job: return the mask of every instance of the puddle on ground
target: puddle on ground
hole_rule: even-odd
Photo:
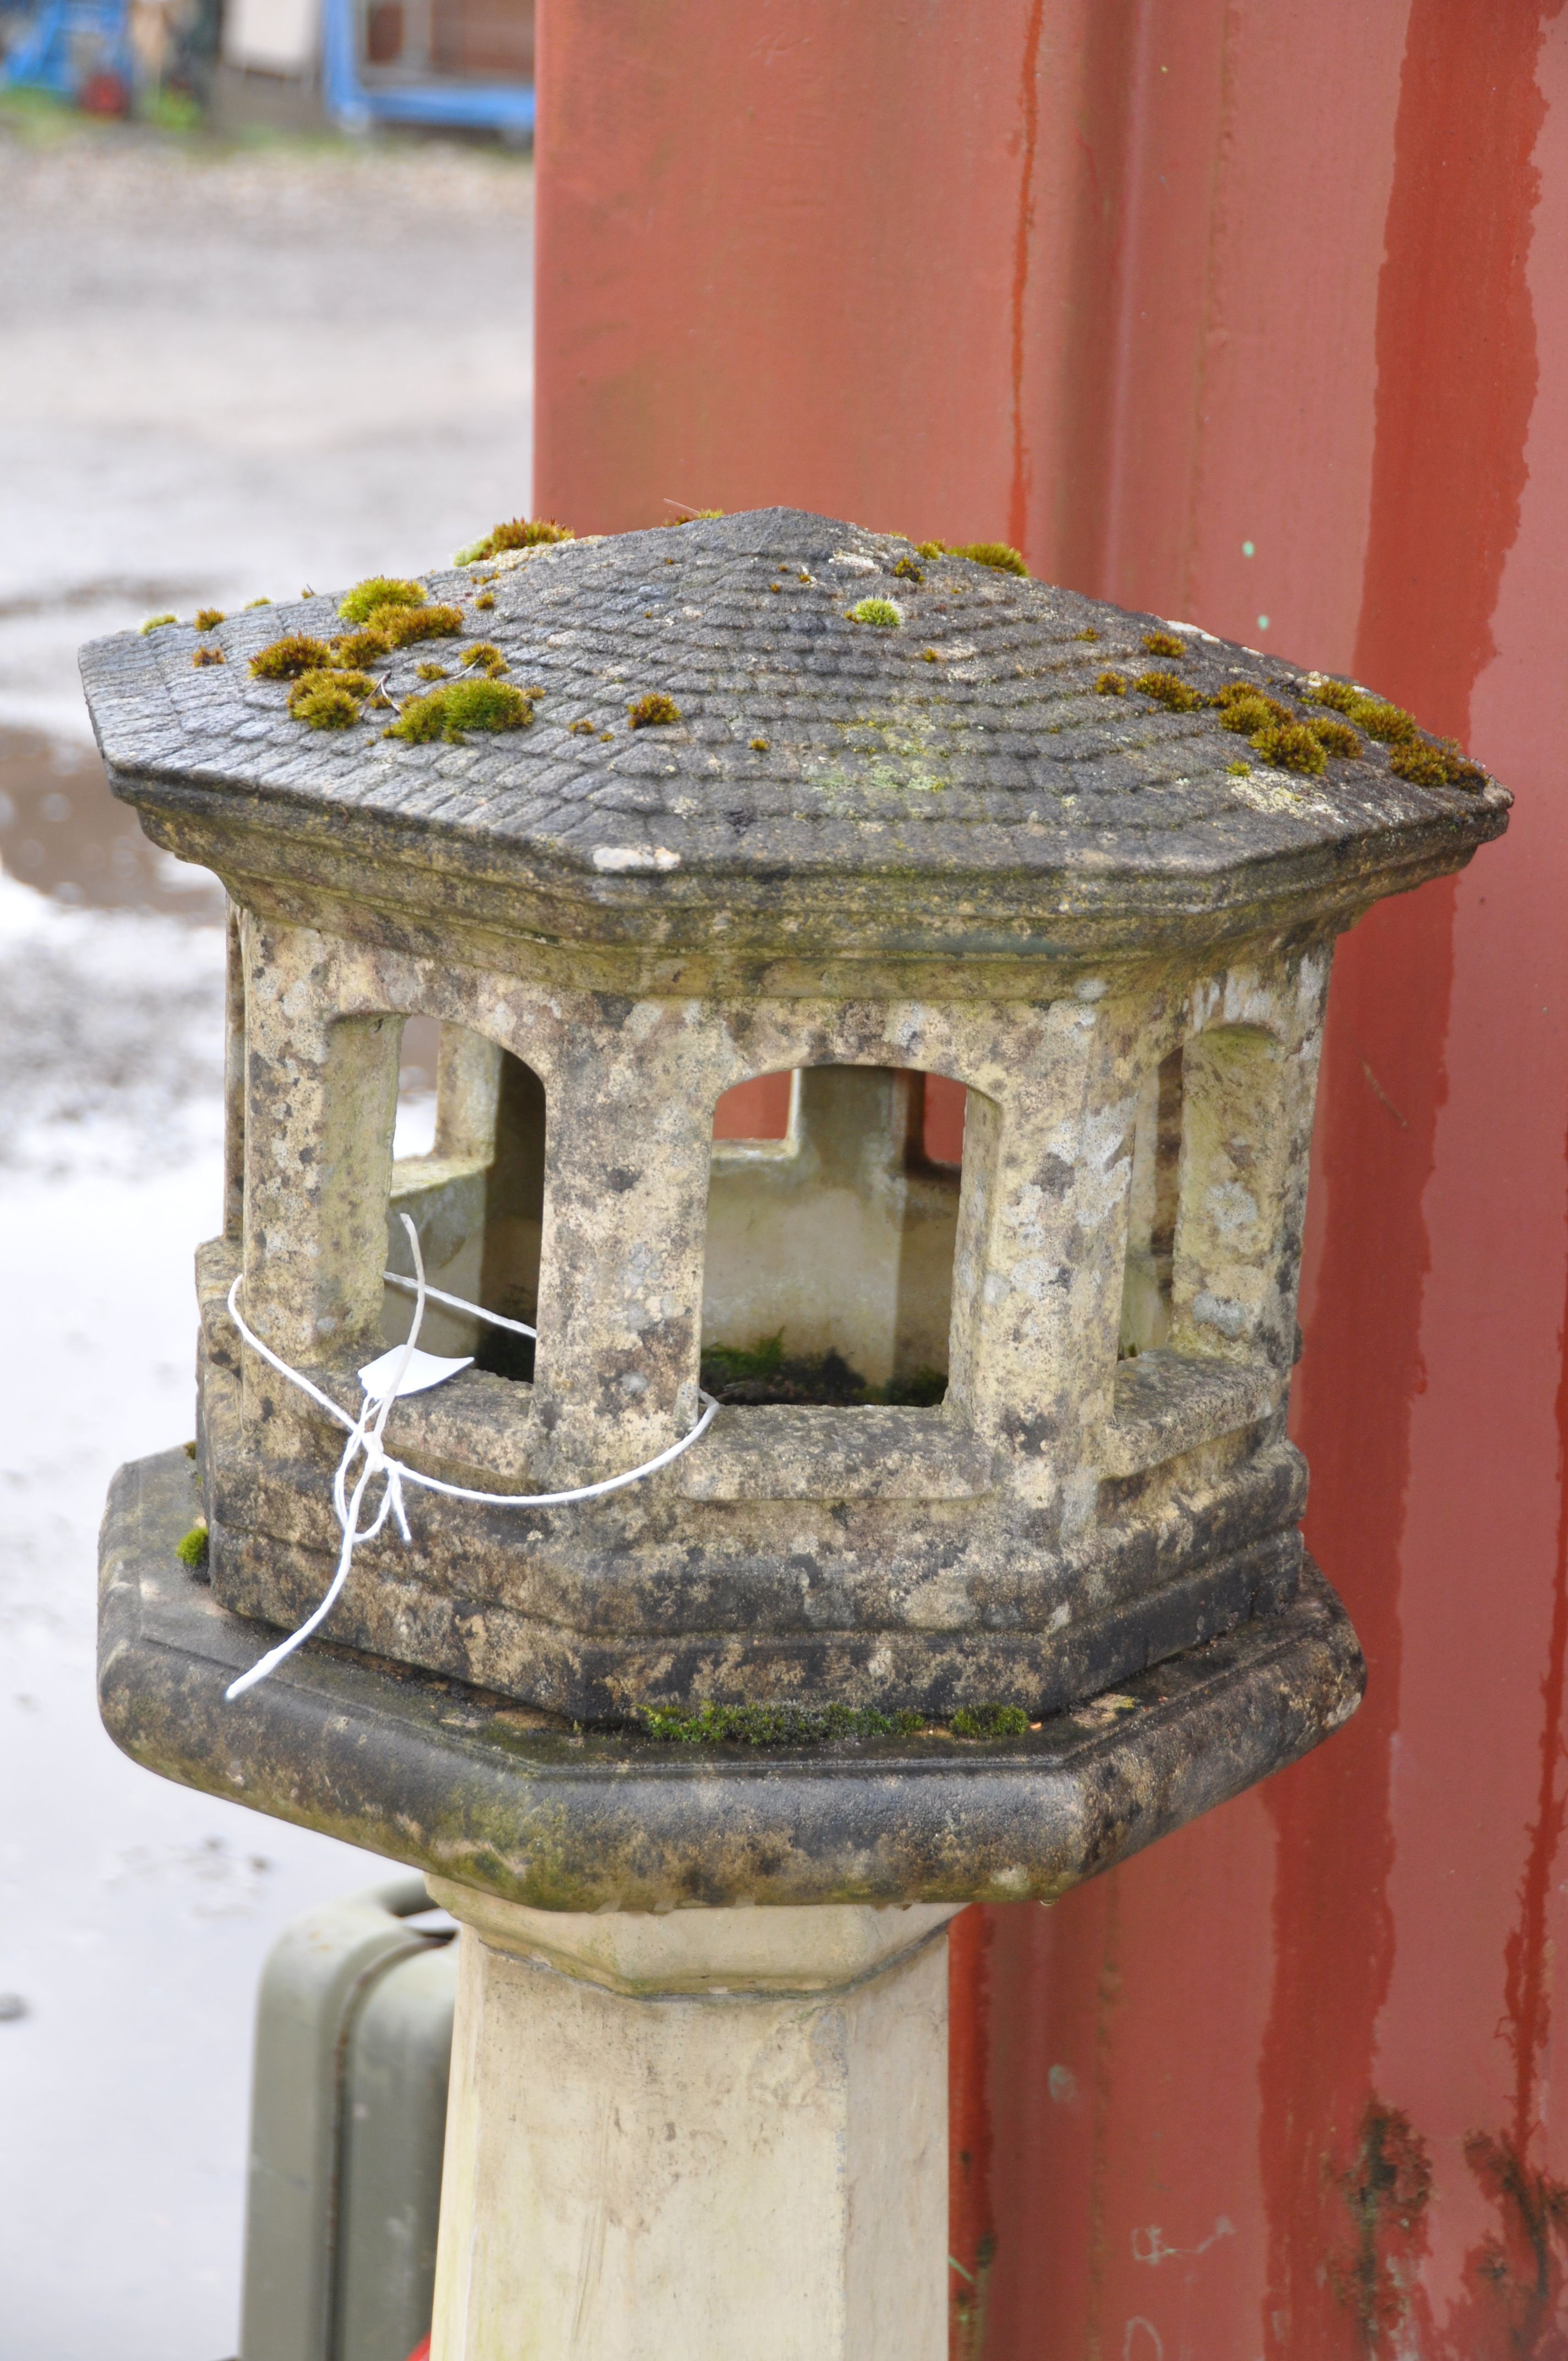
[[[113,797],[101,759],[94,749],[48,739],[37,731],[0,730],[0,865],[15,879],[70,906],[153,910],[203,923],[221,922],[224,913],[224,890],[211,873],[174,859],[147,840],[132,809]]]

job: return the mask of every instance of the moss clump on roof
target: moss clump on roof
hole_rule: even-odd
[[[1089,626],[1073,635],[1076,641],[1090,642],[1097,642],[1102,635],[1095,627]]]
[[[1095,690],[1098,695],[1123,697],[1126,694],[1128,684],[1125,675],[1113,669],[1106,669],[1099,675],[1095,684]]]
[[[924,568],[912,558],[901,556],[890,570],[894,577],[911,581],[917,585],[924,581]]]
[[[503,731],[525,727],[533,720],[533,708],[529,699],[512,685],[487,678],[455,681],[407,700],[400,708],[398,719],[383,731],[383,736],[418,744],[439,740],[458,743],[466,730]]]
[[[278,681],[298,679],[308,672],[331,670],[334,652],[322,641],[305,633],[289,633],[260,650],[250,661],[249,670],[257,678]]]
[[[1453,741],[1435,741],[1423,738],[1411,714],[1390,702],[1373,697],[1354,685],[1332,678],[1316,684],[1306,692],[1314,702],[1331,708],[1371,736],[1390,747],[1389,768],[1395,774],[1416,785],[1456,785],[1474,790],[1486,785],[1486,774],[1482,767],[1469,761]]]
[[[663,692],[649,692],[629,704],[627,709],[630,727],[633,730],[655,726],[665,726],[680,721],[680,709],[673,698]]]
[[[415,667],[417,678],[428,682],[443,680],[449,676],[446,666],[433,661],[426,660],[419,663]]]
[[[478,540],[456,553],[454,564],[468,565],[511,551],[572,541],[576,537],[573,530],[553,520],[520,518],[499,522]]]
[[[345,666],[356,667],[376,661],[390,653],[393,642],[386,631],[371,624],[353,632],[335,636],[330,643],[334,660]]]
[[[1306,724],[1329,755],[1343,759],[1354,759],[1361,753],[1361,742],[1355,731],[1347,723],[1333,717],[1308,717]]]
[[[197,649],[193,653],[192,664],[195,668],[223,664],[225,660],[224,652],[220,646],[203,646]]]
[[[1028,569],[1021,553],[1008,544],[990,542],[977,542],[970,544],[953,546],[950,554],[987,567],[1027,578]]]
[[[1206,702],[1205,698],[1188,683],[1168,673],[1152,670],[1137,677],[1132,685],[1135,690],[1177,712],[1195,710]]]
[[[339,617],[351,624],[362,624],[389,609],[423,607],[429,604],[429,594],[422,583],[396,577],[370,577],[353,588],[339,604]]]
[[[1249,743],[1264,760],[1277,766],[1308,775],[1319,774],[1326,768],[1327,755],[1316,734],[1308,725],[1294,720],[1270,721],[1249,738]]]
[[[176,1545],[174,1554],[180,1562],[193,1572],[204,1568],[208,1562],[210,1544],[209,1529],[203,1521],[192,1526]]]
[[[270,606],[273,602],[268,598],[262,596],[247,602],[243,611],[251,611],[258,609]]]
[[[1274,724],[1288,724],[1298,719],[1287,706],[1250,684],[1230,684],[1212,701],[1220,708],[1220,726],[1239,735],[1249,736]]]
[[[463,616],[459,608],[450,604],[430,604],[415,609],[400,609],[380,614],[378,628],[386,633],[395,649],[437,637],[457,635],[463,629]]]
[[[474,601],[476,609],[483,610],[494,609],[496,602],[493,593],[487,591],[480,594]]]
[[[176,622],[178,618],[171,611],[149,617],[138,627],[141,635],[148,635],[155,631]]]
[[[337,730],[351,727],[360,719],[364,703],[377,695],[377,683],[365,673],[324,670],[306,673],[296,681],[289,696],[288,709],[291,717],[314,730]]]
[[[1174,633],[1162,631],[1155,631],[1143,635],[1142,645],[1146,653],[1170,659],[1184,659],[1190,652],[1186,643]]]
[[[211,608],[198,609],[194,620],[195,628],[203,632],[214,630],[226,620],[225,611]]]
[[[759,752],[767,752],[770,749],[770,742],[766,738],[758,736],[751,739],[749,742],[751,751]]]
[[[481,642],[472,645],[463,652],[461,662],[465,668],[480,670],[493,678],[509,668],[507,659],[501,650],[493,643]]]
[[[591,719],[585,717],[579,719],[569,725],[568,734],[576,734],[592,736],[597,735],[597,726]]]
[[[848,620],[881,628],[896,628],[903,622],[902,611],[893,600],[872,595],[860,600],[847,611]]]

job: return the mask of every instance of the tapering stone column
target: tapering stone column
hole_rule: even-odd
[[[947,1925],[954,1905],[771,1907],[583,1915],[535,1910],[439,1881],[432,1891],[464,1923],[431,2361],[940,2361],[947,2349]]]

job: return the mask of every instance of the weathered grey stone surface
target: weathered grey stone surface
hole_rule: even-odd
[[[1508,796],[1492,782],[1413,786],[1370,738],[1310,778],[1268,768],[1215,712],[1095,692],[1102,670],[1170,672],[1204,695],[1249,681],[1304,713],[1311,676],[1238,647],[833,521],[773,511],[538,552],[426,579],[464,609],[465,635],[415,645],[387,674],[396,695],[417,686],[414,664],[492,641],[540,707],[528,729],[435,746],[305,729],[246,658],[282,630],[335,628],[331,599],[225,622],[225,664],[195,667],[188,630],[97,643],[83,666],[114,781],[160,841],[217,868],[235,900],[228,1233],[203,1252],[201,1448],[215,1596],[230,1609],[287,1626],[315,1606],[338,1554],[328,1486],[341,1435],[237,1341],[224,1299],[236,1274],[256,1332],[355,1411],[357,1368],[407,1323],[384,1285],[389,1207],[411,1212],[435,1282],[540,1327],[528,1371],[474,1370],[395,1411],[388,1442],[415,1468],[487,1492],[554,1492],[639,1466],[696,1422],[703,1339],[746,1345],[752,1322],[902,1381],[930,1364],[947,1382],[939,1408],[728,1406],[704,1440],[654,1480],[554,1510],[414,1499],[407,1544],[389,1531],[358,1555],[330,1630],[360,1648],[592,1723],[661,1706],[807,1696],[938,1715],[997,1701],[1047,1714],[1223,1631],[1292,1609],[1307,1471],[1285,1433],[1315,1084],[1333,937],[1375,898],[1453,869],[1505,825]],[[402,1023],[418,1015],[444,1028],[436,1152],[393,1167],[391,1139]],[[773,1159],[714,1147],[714,1107],[736,1083],[805,1069],[795,1132]],[[919,1073],[967,1090],[962,1177],[925,1170],[907,1113]],[[652,691],[674,698],[677,722],[631,730],[628,702]],[[868,595],[895,601],[895,628],[850,619]]]
[[[922,563],[918,583],[894,575],[910,544],[829,520],[777,510],[537,550],[510,569],[486,565],[423,577],[435,598],[462,600],[469,636],[501,647],[515,682],[547,692],[527,731],[417,748],[382,740],[374,717],[352,731],[312,733],[286,717],[283,688],[250,679],[246,659],[280,631],[340,629],[329,598],[237,616],[221,629],[225,664],[193,669],[194,633],[181,628],[94,642],[82,655],[89,703],[116,790],[138,803],[165,843],[219,867],[359,892],[368,882],[410,921],[456,915],[557,940],[723,958],[879,957],[899,966],[933,952],[1009,970],[1019,958],[1150,949],[1255,926],[1260,914],[1347,920],[1377,894],[1453,867],[1505,823],[1504,792],[1413,787],[1391,774],[1381,746],[1312,780],[1255,765],[1246,779],[1230,770],[1243,746],[1210,712],[1174,714],[1147,698],[1095,696],[1099,673],[1170,667],[1141,645],[1145,631],[1172,626],[950,556]],[[1181,676],[1205,693],[1245,678],[1289,698],[1310,678],[1295,667],[1179,626]],[[652,690],[672,695],[683,717],[674,727],[630,730],[628,702]],[[905,618],[896,631],[849,621],[846,610],[868,594],[893,598]],[[420,646],[393,667],[394,689],[413,690]],[[492,576],[493,610],[471,606],[482,577]]]
[[[270,1634],[224,1608],[172,1555],[198,1502],[189,1460],[175,1451],[121,1470],[104,1520],[99,1683],[104,1719],[117,1744],[159,1774],[378,1850],[445,1878],[537,1906],[579,1912],[733,1905],[1050,1900],[1302,1755],[1347,1719],[1359,1699],[1365,1670],[1347,1617],[1314,1568],[1288,1611],[1173,1658],[1117,1693],[1014,1740],[887,1739],[799,1749],[695,1748],[581,1731],[485,1692],[334,1647],[313,1646],[231,1708],[222,1691]]]

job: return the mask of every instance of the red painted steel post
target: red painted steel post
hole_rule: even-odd
[[[1059,1905],[977,1916],[955,1939],[954,2350],[967,2361],[1331,2361],[1383,2352],[1453,2361],[1568,2353],[1568,2171],[1551,1966],[1563,1927],[1568,1553],[1567,823],[1556,775],[1568,732],[1563,556],[1568,543],[1568,15],[1541,0],[1487,9],[1453,0],[996,0],[985,11],[796,0],[547,1],[541,35],[537,507],[603,531],[692,507],[795,502],[924,535],[1014,539],[1038,573],[1362,676],[1469,745],[1520,794],[1511,835],[1465,878],[1379,910],[1340,952],[1322,1089],[1297,1429],[1314,1468],[1310,1538],[1358,1620],[1373,1672],[1364,1712],[1324,1752]]]

